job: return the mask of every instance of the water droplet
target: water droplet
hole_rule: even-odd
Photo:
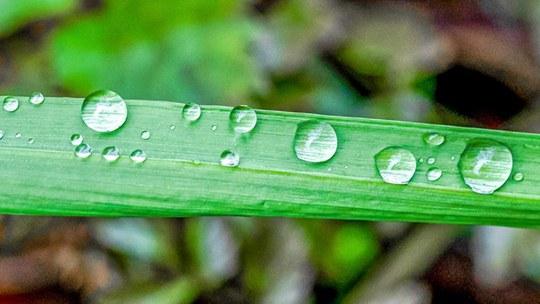
[[[454,157],[453,155],[451,158],[452,161],[455,161],[456,159],[455,155]]]
[[[148,140],[151,136],[150,132],[145,130],[146,131],[142,131],[140,136],[142,140],[143,139],[144,140]]]
[[[378,171],[384,182],[392,184],[408,184],[414,175],[416,168],[416,159],[410,151],[399,147],[388,147],[379,152],[375,157],[375,163]]]
[[[170,125],[169,128],[171,130],[175,130],[176,128],[176,126],[174,125]]]
[[[120,155],[120,152],[118,148],[114,146],[110,146],[103,149],[102,156],[105,160],[109,162],[113,162],[119,159]]]
[[[0,130],[0,139],[3,139],[5,135],[5,132],[2,130]]]
[[[442,170],[438,168],[435,167],[428,170],[426,174],[426,178],[430,181],[436,181],[440,179],[442,175]]]
[[[135,150],[130,154],[130,158],[133,162],[137,163],[141,163],[145,161],[147,157],[145,152],[139,149],[138,149],[136,150]]]
[[[238,166],[240,161],[240,156],[235,152],[230,150],[227,150],[223,151],[220,157],[220,163],[222,166],[231,167],[236,167]]]
[[[71,144],[75,146],[76,146],[80,145],[83,141],[83,136],[79,134],[73,134],[70,138]]]
[[[189,103],[184,105],[182,113],[184,119],[185,119],[192,122],[196,121],[200,118],[201,114],[201,106],[195,103]]]
[[[211,128],[212,131],[216,131],[217,129],[217,125],[212,125]]]
[[[436,159],[433,157],[429,157],[427,160],[427,164],[432,165],[436,162]]]
[[[332,158],[337,151],[338,141],[334,128],[329,124],[325,122],[321,122],[314,120],[309,120],[298,124],[294,140],[294,150],[298,158],[307,162],[311,162],[315,163],[324,162]]]
[[[21,138],[22,136],[23,135],[19,132],[18,131],[15,135],[16,138]]]
[[[432,146],[438,146],[442,145],[445,141],[445,136],[438,133],[428,133],[423,136],[423,138],[424,142]]]
[[[417,161],[420,163],[424,163],[424,160],[425,159],[421,158]]]
[[[35,105],[39,105],[43,103],[45,99],[44,95],[42,93],[38,92],[34,92],[31,96],[30,95],[29,102]]]
[[[248,133],[253,130],[257,123],[257,115],[255,111],[248,106],[242,105],[234,107],[231,111],[229,118],[231,125],[233,129],[236,133]]]
[[[524,174],[520,172],[516,172],[518,173],[515,173],[513,177],[514,181],[519,182],[524,180]]]
[[[80,158],[84,159],[88,158],[91,154],[92,152],[92,148],[88,145],[83,143],[75,147],[75,155]]]
[[[464,181],[474,192],[482,194],[491,194],[504,185],[508,179],[512,171],[513,161],[511,151],[504,145],[493,140],[485,139],[476,139],[470,141],[461,156],[459,163],[459,169]]]
[[[8,112],[12,112],[16,111],[19,107],[19,101],[17,98],[13,97],[6,97],[3,102],[3,109]]]
[[[33,144],[35,140],[33,139],[35,138],[28,138],[27,142],[29,143],[27,144]]]
[[[106,90],[102,90],[93,93],[86,97],[82,104],[81,111],[82,121],[91,129],[97,132],[103,133],[112,132],[120,128],[126,121],[128,113],[127,106],[123,98],[114,92]]]

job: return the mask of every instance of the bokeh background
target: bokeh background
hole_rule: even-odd
[[[305,0],[159,0],[0,0],[0,92],[23,96],[39,90],[49,96],[84,96],[97,89],[109,88],[126,97],[228,105],[247,104],[258,108],[451,124],[536,132],[540,131],[540,110],[538,106],[540,43],[540,2],[535,0],[437,0],[429,1]],[[503,228],[316,220],[237,218],[145,219],[48,218],[0,216],[0,303],[407,303],[540,303],[540,232],[533,230]]]

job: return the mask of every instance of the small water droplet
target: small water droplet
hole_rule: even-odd
[[[19,132],[18,131],[15,135],[16,138],[21,138],[22,136],[23,135]]]
[[[427,164],[432,165],[436,162],[436,159],[433,157],[429,157],[427,160]]]
[[[39,105],[43,103],[45,99],[45,98],[43,94],[39,92],[34,92],[29,98],[29,102],[35,105]]]
[[[8,112],[12,112],[16,111],[19,107],[19,101],[17,98],[8,96],[8,97],[5,98],[3,102],[3,109]]]
[[[28,138],[27,142],[29,143],[27,144],[33,144],[35,140],[33,139],[35,138]]]
[[[513,163],[512,154],[508,147],[501,143],[487,139],[475,139],[470,141],[461,156],[459,163],[459,170],[464,181],[474,192],[482,194],[490,194],[494,192],[505,184],[511,174]]]
[[[83,141],[83,136],[79,134],[73,134],[70,138],[71,144],[75,146],[76,146],[80,145]]]
[[[232,127],[235,132],[243,134],[248,133],[253,130],[257,123],[257,115],[255,111],[248,106],[242,105],[241,106],[237,106],[232,109],[230,113],[229,119]]]
[[[336,133],[333,127],[329,124],[325,122],[321,122],[314,120],[308,120],[298,124],[294,140],[294,150],[298,159],[308,162],[312,162],[315,163],[324,162],[332,158],[337,151],[338,141]]]
[[[375,155],[375,163],[378,171],[384,182],[392,184],[408,184],[416,172],[416,159],[410,151],[399,147],[389,147],[384,149]]]
[[[514,181],[519,182],[523,181],[524,179],[524,174],[520,172],[516,172],[518,173],[515,173],[513,177]]]
[[[426,178],[430,181],[436,181],[440,179],[442,175],[442,170],[438,168],[435,167],[428,170],[426,174]]]
[[[5,135],[5,132],[2,130],[0,130],[0,139],[3,139]]]
[[[454,157],[453,155],[451,158],[452,161],[455,161],[456,159],[455,155]]]
[[[240,161],[240,156],[235,152],[230,150],[226,150],[221,153],[220,159],[220,163],[222,166],[231,167],[236,167],[238,166]]]
[[[92,155],[92,148],[88,145],[83,143],[75,147],[75,155],[79,158],[85,159]]]
[[[425,159],[421,158],[417,161],[420,163],[424,163],[424,160]]]
[[[128,113],[127,106],[123,98],[114,92],[106,90],[102,90],[93,93],[86,97],[82,104],[81,111],[81,116],[84,123],[91,129],[97,132],[104,133],[112,132],[120,128],[125,123]]]
[[[423,139],[426,144],[433,146],[438,146],[442,145],[445,141],[445,136],[438,133],[426,133],[428,134],[424,134]]]
[[[109,162],[113,162],[119,159],[120,157],[120,152],[118,148],[114,146],[110,146],[103,149],[102,156],[105,160]]]
[[[212,131],[216,131],[217,129],[217,125],[212,125],[211,128]]]
[[[170,125],[169,128],[171,130],[175,130],[176,128],[176,126],[174,125]]]
[[[135,163],[141,163],[145,161],[147,157],[145,152],[139,149],[135,150],[130,154],[130,159]]]
[[[140,136],[142,140],[143,139],[144,140],[148,140],[151,136],[150,132],[145,130],[146,131],[142,131]]]
[[[201,114],[201,106],[195,103],[188,103],[184,105],[182,113],[183,118],[191,122],[197,121],[200,118]]]

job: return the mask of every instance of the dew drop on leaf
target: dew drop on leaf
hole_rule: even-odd
[[[438,146],[442,145],[445,141],[445,136],[438,133],[426,133],[428,134],[424,134],[423,139],[426,144],[433,146]]]
[[[230,123],[234,131],[241,134],[248,133],[254,129],[257,123],[257,115],[255,111],[248,106],[242,105],[241,106],[237,106],[232,109],[229,116]]]
[[[333,127],[329,124],[325,122],[321,122],[314,120],[309,120],[298,124],[293,144],[296,155],[299,159],[307,162],[318,163],[327,161],[333,157],[337,150],[338,142],[336,133]]]
[[[91,129],[97,132],[104,133],[112,132],[119,129],[126,122],[128,113],[127,106],[123,98],[114,92],[106,90],[102,90],[93,93],[86,97],[81,108],[81,116],[84,123]]]
[[[130,155],[130,159],[135,163],[141,163],[145,161],[146,161],[147,157],[146,153],[143,151],[139,149],[135,149]]]
[[[92,155],[92,148],[87,144],[82,143],[76,147],[75,148],[75,154],[78,158],[85,159]]]
[[[426,174],[426,177],[428,181],[436,181],[440,179],[442,175],[443,171],[439,168],[434,167],[434,168],[429,169]]]
[[[513,177],[514,181],[519,182],[524,180],[524,174],[520,172],[516,172],[518,173],[515,173]]]
[[[460,173],[464,181],[474,192],[482,194],[491,194],[504,185],[510,176],[512,171],[513,163],[512,153],[505,145],[496,141],[487,139],[474,139],[469,142],[461,156],[458,164]]]
[[[384,182],[392,184],[408,184],[416,172],[416,159],[412,153],[408,150],[400,147],[389,147],[382,150],[377,154],[375,156],[375,164],[378,172]]]
[[[109,162],[113,162],[119,159],[120,155],[120,152],[118,148],[114,146],[110,146],[103,149],[102,156],[105,160]]]
[[[151,133],[149,131],[145,130],[146,131],[142,131],[140,135],[141,139],[146,140],[150,139],[151,135]]]
[[[12,112],[16,111],[19,107],[19,101],[17,98],[8,96],[8,97],[5,98],[3,102],[3,109],[8,112]]]
[[[83,141],[83,136],[79,134],[75,133],[77,134],[73,134],[70,138],[70,141],[72,145],[76,146],[80,145]]]
[[[34,105],[39,105],[43,103],[45,99],[44,95],[42,93],[38,92],[34,92],[29,98],[29,102]]]
[[[201,116],[201,106],[195,103],[189,103],[184,105],[182,112],[182,117],[187,120],[191,122],[197,121]]]
[[[231,167],[236,167],[239,165],[240,161],[240,156],[235,152],[230,150],[226,150],[221,153],[220,158],[220,163],[222,166]]]

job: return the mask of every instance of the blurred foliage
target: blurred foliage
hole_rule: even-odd
[[[77,0],[26,0],[22,1],[0,0],[0,37],[12,33],[25,24],[33,21],[52,17],[67,13],[73,10],[77,4]]]
[[[214,1],[203,4],[197,0],[162,2],[158,5],[142,0],[138,1],[107,1],[105,9],[75,20],[58,29],[52,38],[52,56],[54,67],[66,89],[78,93],[91,91],[103,87],[111,87],[129,97],[180,100],[186,100],[204,103],[232,102],[248,99],[249,95],[264,89],[264,77],[249,50],[257,30],[257,24],[242,14],[245,7],[243,1]]]

